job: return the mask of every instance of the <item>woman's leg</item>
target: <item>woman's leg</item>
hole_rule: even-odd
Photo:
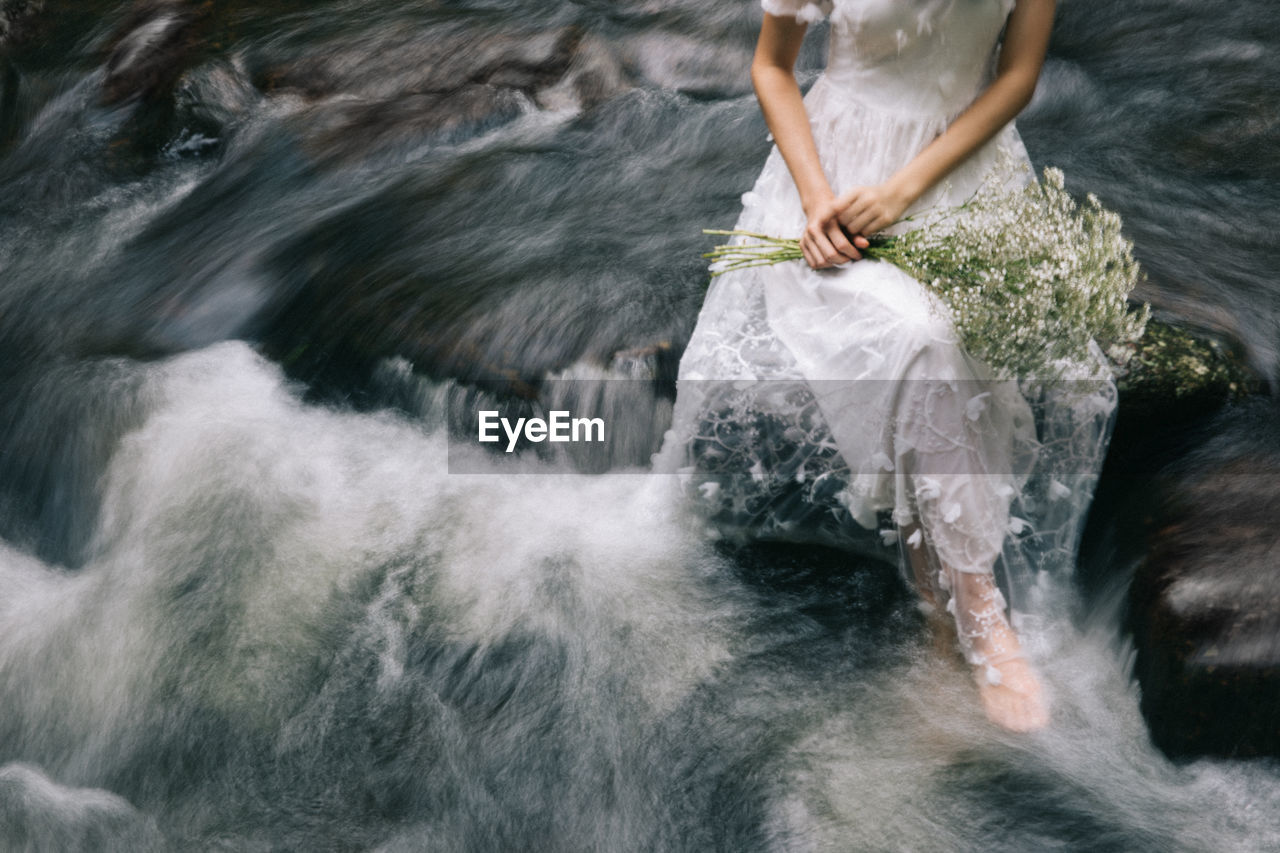
[[[989,719],[1007,729],[1014,731],[1030,731],[1044,727],[1049,721],[1048,706],[1042,685],[1024,654],[1018,636],[1005,617],[1004,599],[991,573],[951,572],[952,608],[956,616],[956,626],[973,667],[982,704]]]
[[[912,523],[904,527],[908,557],[918,580],[921,569],[927,573],[927,583],[919,584],[950,615],[962,654],[973,667],[984,710],[992,721],[1015,732],[1043,727],[1049,721],[1043,689],[1025,658],[1019,639],[1007,620],[1004,599],[992,573],[1011,529],[1010,507],[1015,493],[1012,419],[1016,413],[1003,404],[994,407],[992,385],[975,381],[914,380],[903,387],[895,439],[896,459],[907,478],[907,501]],[[913,550],[927,552],[913,558]]]
[[[1023,732],[1041,728],[1048,723],[1048,710],[1043,688],[1025,656],[1018,637],[1006,618],[1004,600],[992,572],[958,571],[940,559],[926,530],[918,521],[900,527],[900,540],[923,602],[936,649],[943,656],[960,651],[972,667],[984,712],[991,721],[1009,730]]]
[[[922,607],[934,644],[935,652],[944,657],[957,653],[959,649],[954,620],[944,611],[939,599],[940,591],[936,590],[938,573],[932,550],[926,545],[921,526],[915,520],[899,529],[899,541],[904,557],[911,568],[915,587],[920,597]]]

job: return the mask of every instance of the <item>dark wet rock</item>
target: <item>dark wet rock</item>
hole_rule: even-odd
[[[105,102],[115,104],[132,98],[155,99],[167,95],[190,64],[198,55],[202,17],[194,5],[183,0],[138,0],[132,6],[112,39],[104,68],[103,93]]]
[[[536,92],[535,97],[540,105],[547,108],[576,107],[590,109],[631,87],[630,78],[612,47],[601,38],[586,33],[576,44],[572,58],[564,76],[557,82]]]
[[[174,137],[185,125],[190,131],[190,122],[178,114],[176,92],[185,75],[210,57],[208,42],[212,4],[195,4],[189,0],[134,0],[105,46],[101,90],[102,103],[111,106],[129,105],[131,112],[119,128],[109,147],[107,165],[117,171],[145,170],[151,165],[152,158],[174,142]]]
[[[483,84],[468,84],[447,92],[427,93],[409,93],[383,101],[356,101],[338,100],[312,112],[306,147],[310,154],[325,159],[362,157],[395,143],[411,143],[430,136],[474,130],[488,123],[494,124],[508,121],[518,116],[526,103],[516,90]]]
[[[1152,319],[1127,366],[1125,374],[1118,380],[1118,387],[1126,406],[1136,409],[1167,409],[1169,401],[1176,401],[1190,411],[1219,408],[1224,402],[1238,399],[1261,390],[1261,380],[1244,361],[1243,348],[1237,344],[1199,334],[1174,324]]]
[[[1280,726],[1272,710],[1280,705],[1280,526],[1280,444],[1276,432],[1277,414],[1275,400],[1259,398],[1225,411],[1203,430],[1209,441],[1166,472],[1155,495],[1148,494],[1151,549],[1135,573],[1130,590],[1131,623],[1137,654],[1134,672],[1142,690],[1142,708],[1154,742],[1170,756],[1218,755],[1239,757],[1280,754]]]
[[[213,136],[223,135],[228,127],[248,116],[251,109],[261,101],[261,95],[251,84],[241,63],[233,59],[216,58],[193,69],[183,76],[175,93],[176,105],[187,130],[204,128]]]
[[[1145,558],[1148,543],[1140,533],[1152,524],[1153,486],[1161,472],[1203,444],[1212,419],[1231,407],[1267,390],[1266,382],[1245,360],[1242,346],[1223,332],[1211,335],[1166,321],[1152,319],[1118,382],[1119,404],[1107,455],[1082,536],[1076,580],[1085,600],[1092,606],[1106,606],[1124,594],[1131,567]]]
[[[1208,425],[1223,411],[1267,390],[1266,382],[1245,360],[1242,346],[1222,330],[1212,335],[1153,318],[1118,382],[1119,404],[1113,433],[1082,538],[1077,583],[1087,602],[1102,607],[1122,595],[1132,573],[1116,571],[1116,566],[1133,566],[1145,557],[1147,544],[1143,536],[1134,534],[1151,524],[1153,485],[1161,472],[1204,443]]]
[[[437,134],[473,130],[509,120],[532,107],[574,109],[599,103],[624,87],[625,74],[605,44],[570,26],[540,31],[498,31],[476,26],[439,25],[427,40],[418,32],[326,46],[305,57],[287,61],[250,60],[250,76],[256,86],[269,97],[300,97],[307,106],[301,112],[310,125],[304,130],[309,152],[323,159],[360,157],[391,144],[417,141]]]
[[[37,13],[43,10],[44,0],[0,0],[0,151],[10,142],[17,132],[19,91],[22,83],[20,74],[12,62],[9,55],[13,46],[20,44],[29,38],[34,29],[31,24]]]
[[[20,41],[25,38],[32,19],[43,10],[45,0],[0,0],[0,48],[4,48],[7,44]]]
[[[882,562],[853,555],[846,549],[782,542],[762,542],[742,543],[723,541],[717,544],[717,550],[728,559],[743,582],[760,592],[765,600],[777,603],[825,627],[839,629],[855,624],[862,630],[900,640],[905,632],[919,629],[919,610],[911,606],[916,598],[896,571],[886,570]]]
[[[1118,381],[1119,409],[1109,451],[1106,474],[1115,477],[1123,475],[1149,476],[1177,456],[1191,426],[1221,410],[1224,406],[1265,390],[1267,384],[1246,362],[1242,346],[1228,339],[1206,335],[1169,322],[1152,319]]]
[[[0,148],[7,146],[16,134],[18,122],[18,111],[17,107],[21,82],[20,75],[5,56],[0,55]]]
[[[102,101],[108,105],[131,104],[135,111],[112,142],[113,157],[134,168],[146,168],[151,157],[182,142],[181,134],[218,137],[228,70],[237,79],[233,94],[243,109],[245,89],[284,102],[304,147],[314,159],[331,162],[358,159],[396,145],[411,144],[442,134],[468,135],[505,122],[531,109],[576,109],[597,105],[628,86],[622,62],[607,42],[572,25],[533,30],[494,26],[494,21],[442,17],[430,23],[407,19],[402,25],[352,31],[311,42],[303,50],[295,43],[246,38],[269,24],[273,13],[307,10],[307,4],[276,3],[280,10],[246,2],[202,3],[191,0],[133,0],[98,48],[103,62]],[[97,10],[94,16],[79,8],[62,27],[61,41],[87,38],[90,22],[119,15],[119,8]],[[0,131],[20,80],[6,59],[0,62]],[[6,0],[5,9],[23,10],[22,21],[58,17],[30,15],[19,0]],[[52,0],[59,15],[64,0]]]
[[[474,26],[438,26],[427,39],[420,30],[317,46],[309,55],[290,61],[255,60],[254,82],[266,93],[292,91],[313,99],[342,95],[372,101],[382,100],[406,93],[445,93],[469,85],[482,84],[530,92],[557,81],[568,69],[581,33],[572,27],[530,32],[495,32]]]
[[[850,483],[850,470],[839,453],[813,391],[807,383],[774,381],[766,383],[722,383],[703,388],[696,437],[688,444],[681,481],[690,505],[723,537],[734,542],[771,541],[820,544],[839,547],[877,559],[894,560],[897,551],[888,551],[876,531],[865,529],[852,518],[840,498]]]

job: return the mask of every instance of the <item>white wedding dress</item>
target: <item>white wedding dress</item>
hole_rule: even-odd
[[[757,537],[844,541],[897,542],[899,564],[927,597],[954,614],[963,649],[975,665],[993,656],[982,641],[1003,618],[1005,603],[997,585],[958,584],[957,573],[1001,575],[1014,596],[1015,616],[1035,608],[1028,595],[1040,579],[1070,571],[1084,517],[1110,432],[1116,393],[1100,351],[1092,364],[1076,366],[1075,375],[1097,379],[1087,386],[992,380],[988,368],[960,348],[944,307],[922,284],[886,262],[859,261],[819,272],[798,261],[731,272],[713,279],[680,367],[674,420],[655,467],[680,473],[689,495],[719,524]],[[884,181],[947,127],[991,80],[998,42],[1014,0],[763,0],[764,11],[812,22],[830,16],[828,65],[804,98],[820,159],[834,192]],[[807,222],[792,178],[775,146],[750,192],[735,228],[778,236],[798,236]],[[906,213],[958,205],[970,197],[1002,156],[1026,162],[1026,151],[1011,123]]]

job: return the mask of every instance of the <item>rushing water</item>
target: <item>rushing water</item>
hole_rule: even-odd
[[[981,721],[966,674],[932,655],[910,598],[890,570],[817,548],[716,546],[668,499],[659,478],[636,476],[670,407],[660,391],[608,402],[632,412],[603,474],[581,476],[562,463],[476,457],[452,474],[446,462],[447,401],[466,392],[454,381],[507,375],[617,376],[677,355],[699,306],[703,226],[728,225],[767,148],[746,74],[758,13],[750,2],[246,2],[182,4],[48,1],[41,25],[0,66],[0,849],[25,850],[1263,850],[1280,848],[1280,774],[1271,762],[1169,762],[1147,743],[1115,599],[1080,608],[1067,590],[1035,640],[1056,708],[1053,727],[1032,737],[1003,736]],[[1057,164],[1127,217],[1158,310],[1238,339],[1258,369],[1274,374],[1280,317],[1275,280],[1280,46],[1267,3],[1064,0],[1043,87],[1020,125],[1036,161]],[[194,22],[163,61],[183,72],[173,98],[113,99],[145,52],[188,13]],[[1136,536],[1104,520],[1093,573],[1123,578]],[[823,61],[816,36],[801,59],[809,70]]]

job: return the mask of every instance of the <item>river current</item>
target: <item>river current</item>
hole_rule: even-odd
[[[1032,737],[1000,734],[980,718],[967,673],[933,655],[913,601],[891,568],[828,549],[714,542],[643,469],[671,407],[662,389],[603,397],[622,433],[584,475],[566,460],[448,453],[449,409],[478,377],[614,377],[676,357],[693,324],[705,280],[702,227],[728,227],[769,149],[746,72],[760,15],[755,3],[676,0],[384,2],[50,3],[35,34],[0,63],[0,850],[40,851],[939,850],[1239,851],[1280,849],[1280,771],[1272,761],[1168,760],[1148,742],[1122,619],[1124,585],[1143,535],[1119,519],[1094,518],[1089,576],[1114,579],[1085,595],[1064,578],[1033,641],[1054,705],[1054,725]],[[1275,207],[1280,203],[1280,39],[1267,2],[1063,0],[1041,88],[1019,125],[1036,164],[1052,164],[1121,213],[1150,278],[1142,294],[1159,314],[1236,341],[1260,374],[1275,375],[1280,321]],[[167,30],[194,20],[159,64],[182,73],[140,75],[132,97],[110,95]],[[822,65],[822,36],[811,33],[800,62],[805,81]]]

